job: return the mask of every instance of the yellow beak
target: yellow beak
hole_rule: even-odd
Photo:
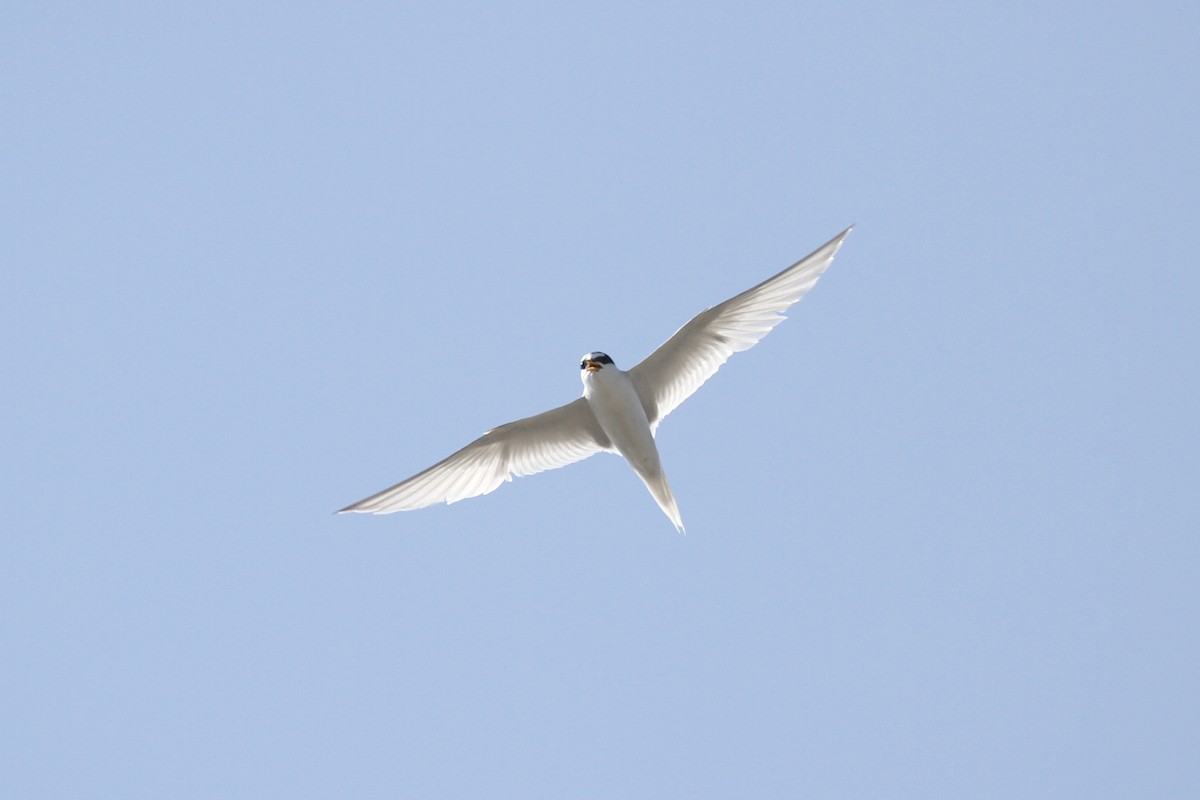
[[[589,372],[594,372],[598,371],[602,368],[601,364],[593,360],[585,360],[586,370]]]

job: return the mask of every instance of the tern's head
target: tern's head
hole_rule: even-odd
[[[613,366],[613,361],[609,356],[601,352],[590,352],[581,358],[581,370],[591,373],[595,373],[608,366]]]

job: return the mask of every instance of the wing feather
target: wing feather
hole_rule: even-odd
[[[681,328],[666,342],[629,372],[653,429],[668,415],[710,378],[734,353],[749,349],[785,318],[784,311],[803,297],[813,286],[831,262],[851,228],[848,228],[808,256],[758,285],[700,313]]]
[[[338,512],[385,513],[422,508],[441,502],[451,503],[491,492],[513,477],[528,475],[569,465],[610,447],[609,441],[583,397],[547,412],[499,426],[437,464],[398,484],[344,508]]]

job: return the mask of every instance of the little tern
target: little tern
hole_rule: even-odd
[[[494,428],[444,460],[391,487],[341,509],[339,513],[354,512],[383,514],[454,502],[492,492],[507,480],[573,464],[601,451],[614,452],[625,458],[678,531],[684,532],[682,519],[660,460],[654,437],[660,422],[709,379],[733,353],[748,350],[785,318],[783,312],[810,291],[832,260],[852,228],[848,228],[809,255],[762,283],[698,314],[648,357],[628,371],[620,370],[609,356],[599,351],[586,353],[580,364],[584,395],[566,405]]]

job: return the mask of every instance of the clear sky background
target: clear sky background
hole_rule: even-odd
[[[789,798],[1200,797],[1200,439],[1198,433],[1200,141],[1196,4],[1002,3],[36,3],[7,3],[0,26],[3,553],[0,557],[0,770],[9,798]],[[625,463],[607,454],[461,504],[378,518],[331,513],[429,465],[491,427],[577,397],[579,355],[598,348],[629,368],[697,312],[777,272],[853,222],[858,225],[824,279],[759,346],[736,357],[659,429],[659,446],[689,531],[678,536]]]

